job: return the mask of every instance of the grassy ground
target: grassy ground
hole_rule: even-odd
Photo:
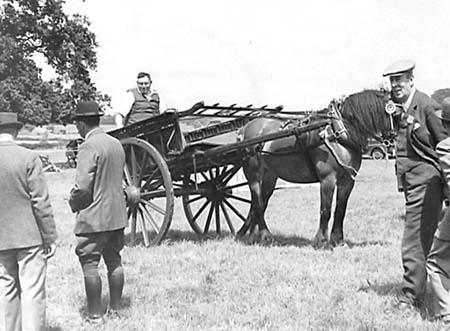
[[[390,301],[398,290],[401,278],[400,246],[403,218],[403,196],[397,193],[392,161],[376,161],[367,160],[363,164],[350,200],[345,226],[346,244],[333,250],[313,250],[311,243],[318,226],[319,202],[318,185],[305,185],[296,189],[277,190],[268,207],[267,222],[277,241],[272,246],[248,245],[229,238],[203,241],[194,235],[184,217],[180,203],[177,201],[174,219],[167,241],[161,246],[149,248],[140,246],[124,249],[123,256],[126,275],[126,286],[124,292],[124,308],[121,316],[107,320],[104,325],[94,327],[83,323],[82,316],[86,308],[81,271],[74,253],[74,237],[72,233],[74,218],[67,205],[67,198],[74,174],[73,170],[47,174],[54,206],[59,234],[57,255],[49,262],[48,277],[48,313],[51,330],[279,330],[438,330],[441,325],[431,320],[429,311],[421,310],[421,316],[410,316],[390,308]],[[108,301],[106,281],[104,287],[104,301]],[[105,269],[103,265],[101,271],[105,281]]]

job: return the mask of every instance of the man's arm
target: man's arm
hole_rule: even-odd
[[[439,119],[435,113],[435,108],[431,105],[430,105],[425,108],[425,110],[427,127],[430,133],[431,134],[435,145],[441,141],[448,137],[448,135],[442,124],[441,119]]]
[[[131,109],[131,107],[134,102],[134,98],[132,94],[128,90],[124,97],[122,97],[115,102],[113,102],[113,109],[115,113],[115,122],[117,127],[122,127],[124,124],[124,119]]]
[[[28,191],[29,191],[32,210],[37,224],[43,240],[44,248],[51,246],[55,241],[57,237],[55,222],[49,195],[47,183],[46,183],[40,159],[36,153],[28,166],[27,181]]]
[[[86,208],[93,202],[93,192],[95,177],[97,166],[97,154],[94,149],[85,144],[82,144],[79,150],[75,182],[74,186],[70,192],[69,204],[71,208],[72,212],[77,212]]]

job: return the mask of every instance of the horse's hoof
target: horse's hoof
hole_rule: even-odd
[[[333,232],[330,236],[330,244],[334,247],[340,246],[344,244],[344,239],[342,233],[341,235],[333,234]]]
[[[265,230],[266,231],[261,231],[260,237],[263,244],[272,244],[274,242],[274,238],[273,237],[269,231]]]
[[[317,234],[314,239],[312,245],[314,249],[321,249],[328,245],[329,245],[328,241],[325,237],[320,234]]]

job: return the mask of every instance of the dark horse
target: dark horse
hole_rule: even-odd
[[[354,177],[360,168],[362,159],[362,151],[370,137],[381,135],[385,137],[392,132],[392,120],[385,109],[389,96],[386,92],[375,90],[366,90],[347,97],[339,107],[348,134],[345,138],[330,140],[328,146],[318,137],[318,131],[314,131],[298,136],[292,136],[267,142],[260,151],[252,154],[244,163],[243,170],[249,184],[251,195],[251,205],[248,217],[237,235],[242,237],[250,229],[252,239],[265,241],[271,239],[271,235],[267,227],[264,216],[269,200],[274,191],[278,178],[295,183],[313,183],[320,182],[320,225],[312,245],[317,248],[330,245],[334,246],[343,241],[343,222],[349,197],[354,185]],[[286,125],[283,120],[259,118],[248,123],[241,131],[241,139],[245,140],[274,132]],[[328,224],[331,214],[332,203],[335,190],[337,191],[333,227],[328,241]],[[322,114],[329,110],[325,109],[317,113]]]

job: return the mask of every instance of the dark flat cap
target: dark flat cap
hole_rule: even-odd
[[[435,114],[443,121],[448,122],[450,122],[450,97],[448,97],[444,99],[442,103],[442,110],[438,110]]]

